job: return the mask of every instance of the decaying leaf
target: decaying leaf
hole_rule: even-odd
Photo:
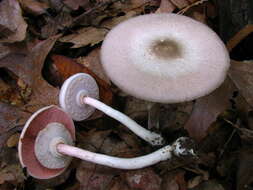
[[[73,20],[73,19],[68,12],[61,11],[57,16],[52,18],[53,17],[46,17],[47,23],[46,25],[41,28],[41,35],[43,38],[47,38],[53,36],[57,34],[59,30],[63,30],[65,27],[69,27],[71,24]]]
[[[70,8],[74,10],[76,10],[80,7],[81,7],[85,8],[90,7],[91,2],[88,0],[64,0],[63,3]]]
[[[240,153],[239,158],[239,162],[237,176],[236,180],[237,184],[237,189],[240,190],[247,189],[247,187],[252,187],[253,180],[252,171],[253,173],[253,168],[251,167],[253,163],[253,153],[251,149],[251,148],[249,149],[241,150]]]
[[[29,13],[36,15],[40,15],[41,14],[46,13],[46,9],[50,8],[49,7],[49,6],[46,2],[42,2],[35,0],[19,0],[21,6],[23,10],[24,10]]]
[[[233,92],[237,90],[233,84],[228,78],[221,86],[209,95],[206,96],[201,98],[197,99],[195,104],[193,110],[192,114],[185,126],[185,129],[188,131],[189,135],[199,141],[203,139],[207,134],[207,131],[211,123],[215,121],[217,116],[231,106],[229,99],[232,98]]]
[[[0,109],[0,126],[4,126],[4,128],[11,128],[15,126],[24,124],[24,123],[30,115],[32,113],[42,107],[53,104],[58,104],[58,94],[59,90],[48,84],[43,78],[41,72],[46,56],[53,46],[55,42],[59,36],[55,36],[44,41],[42,41],[37,44],[29,51],[28,49],[26,53],[13,52],[6,56],[0,60],[0,67],[4,67],[11,71],[29,86],[32,90],[31,94],[29,98],[29,102],[24,102],[24,105],[20,107],[16,107],[9,105],[5,104],[1,104]]]
[[[8,137],[7,143],[7,147],[11,148],[17,146],[19,141],[20,134],[18,133],[14,133],[16,134],[11,135],[9,139]]]
[[[180,9],[181,9],[189,5],[189,2],[186,0],[170,0],[174,5]]]
[[[132,11],[130,12],[129,12],[125,15],[124,16],[116,17],[110,20],[103,23],[99,28],[93,27],[87,27],[80,29],[82,30],[77,31],[77,34],[71,34],[60,39],[61,42],[67,42],[72,43],[75,45],[71,47],[73,48],[77,48],[89,45],[93,46],[93,45],[97,44],[103,40],[105,36],[109,29],[126,19],[133,17],[135,14],[136,16],[136,12]]]
[[[3,168],[1,168],[0,175],[0,184],[5,184],[3,183],[7,182],[15,184],[21,183],[23,182],[25,178],[24,176],[20,165],[10,165],[8,166],[7,166]]]
[[[162,185],[162,189],[175,190],[186,190],[186,186],[187,186],[185,179],[185,171],[181,170],[176,170],[174,171],[166,172],[163,177]]]
[[[160,190],[161,182],[161,178],[150,168],[146,168],[144,169],[129,171],[122,173],[122,177],[123,177],[130,188],[130,189],[149,190]]]
[[[105,73],[101,64],[100,59],[100,48],[96,48],[90,53],[86,56],[84,57],[80,57],[76,60],[79,64],[83,65],[96,74],[96,75],[107,83],[110,84],[110,80],[109,79]]]
[[[225,190],[223,186],[217,181],[215,180],[210,180],[202,183],[198,186],[193,189],[195,190]]]
[[[240,62],[231,60],[231,67],[229,72],[229,76],[230,78],[234,83],[238,89],[239,91],[251,107],[252,105],[253,107],[253,61],[248,61]]]
[[[99,165],[96,165],[91,163],[85,162],[80,162],[82,163],[78,166],[76,174],[76,177],[80,184],[80,187],[83,189],[91,190],[104,189],[108,189],[113,179],[119,172],[118,170]]]
[[[5,0],[0,2],[0,42],[15,42],[24,40],[26,33],[27,24],[22,16],[22,11],[19,4],[17,0]]]

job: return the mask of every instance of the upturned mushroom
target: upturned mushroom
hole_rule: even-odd
[[[22,131],[18,147],[19,151],[19,158],[22,166],[26,168],[29,174],[34,177],[40,179],[48,179],[59,175],[69,166],[72,156],[83,160],[115,168],[124,169],[136,169],[146,167],[157,163],[161,161],[170,159],[172,155],[181,156],[195,156],[193,149],[186,148],[188,147],[189,138],[183,137],[178,139],[171,145],[166,146],[154,152],[147,155],[133,158],[121,158],[109,156],[84,150],[74,146],[75,138],[75,128],[72,120],[67,113],[56,106],[49,106],[39,110],[32,115],[25,125]]]
[[[159,134],[150,131],[141,126],[130,118],[124,114],[99,101],[98,99],[99,95],[99,89],[95,80],[90,75],[83,73],[79,73],[70,77],[64,82],[60,91],[59,99],[60,105],[74,120],[79,121],[83,120],[89,117],[95,110],[95,108],[103,112],[107,115],[115,119],[123,124],[138,136],[152,145],[163,145],[164,141],[163,137]]]
[[[229,67],[230,59],[226,47],[215,32],[211,30],[208,26],[185,16],[173,14],[150,14],[135,17],[121,23],[112,29],[106,36],[103,42],[101,50],[101,62],[105,71],[112,82],[125,92],[135,97],[149,101],[164,103],[175,103],[193,100],[208,94],[217,88],[224,80]]]

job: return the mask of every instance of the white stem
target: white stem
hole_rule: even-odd
[[[172,150],[171,146],[167,146],[147,155],[134,158],[120,158],[92,152],[85,150],[72,146],[64,144],[58,144],[57,146],[57,150],[62,154],[82,159],[83,160],[94,163],[107,166],[114,168],[131,170],[132,169],[136,169],[143,168],[148,166],[153,165],[161,161],[169,159],[171,156]]]
[[[111,167],[114,168],[131,170],[132,169],[138,169],[153,165],[161,161],[167,160],[171,158],[173,153],[174,154],[178,156],[186,155],[195,156],[195,154],[192,149],[188,149],[184,146],[185,142],[187,145],[187,142],[188,138],[182,137],[181,137],[172,144],[173,145],[168,145],[152,153],[143,156],[132,158],[120,158],[92,152],[75,147],[65,144],[58,144],[57,147],[57,151],[62,154],[74,157],[79,158],[86,161]]]
[[[127,127],[138,136],[144,140],[148,142],[153,145],[162,145],[164,142],[164,140],[162,136],[156,133],[150,131],[141,126],[133,120],[124,114],[99,101],[93,98],[89,97],[84,97],[82,101],[84,103],[94,107],[99,110],[103,112],[107,115],[115,119],[126,126]]]

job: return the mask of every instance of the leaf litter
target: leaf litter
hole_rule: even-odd
[[[150,103],[127,96],[111,83],[101,67],[99,56],[100,46],[107,32],[116,25],[125,20],[140,14],[159,13],[175,13],[187,15],[211,26],[217,26],[217,4],[211,1],[199,0],[163,0],[159,1],[139,0],[129,0],[125,1],[109,0],[88,1],[84,0],[45,1],[29,0],[20,1],[12,0],[1,0],[0,5],[0,146],[0,189],[66,189],[70,190],[85,189],[153,189],[171,189],[175,190],[196,189],[243,189],[252,185],[253,178],[251,174],[252,156],[252,97],[253,93],[252,84],[252,60],[239,61],[231,60],[231,66],[226,80],[218,89],[209,95],[191,102],[169,105]],[[180,136],[188,135],[198,142],[199,148],[199,159],[194,161],[183,161],[163,162],[148,168],[132,171],[123,171],[75,160],[69,169],[61,176],[52,180],[34,180],[26,176],[26,172],[22,170],[17,157],[17,144],[21,129],[32,113],[45,106],[58,103],[58,95],[60,86],[67,77],[79,72],[88,73],[96,79],[100,89],[100,100],[105,103],[123,111],[138,122],[150,129],[161,132],[169,143]],[[156,150],[144,143],[121,125],[97,111],[89,120],[76,123],[77,129],[77,145],[88,150],[123,157],[132,157],[141,155]],[[230,39],[227,44],[229,51],[239,46],[241,41],[252,33],[252,25],[247,25]]]

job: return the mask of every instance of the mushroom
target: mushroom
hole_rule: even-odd
[[[94,78],[87,74],[83,73],[79,73],[70,77],[64,82],[60,91],[59,100],[61,106],[74,120],[79,121],[83,120],[87,118],[94,112],[95,108],[101,111],[125,125],[127,127],[138,136],[152,145],[163,145],[164,141],[163,137],[159,134],[150,131],[141,126],[124,114],[120,112],[97,100],[99,96],[99,91],[98,87]]]
[[[171,145],[166,146],[152,153],[143,156],[132,158],[120,158],[92,152],[78,148],[74,146],[75,138],[75,128],[72,120],[67,113],[56,106],[49,106],[39,110],[32,115],[26,123],[22,131],[18,147],[19,151],[19,157],[22,167],[25,167],[30,175],[36,178],[43,179],[47,179],[55,177],[63,172],[69,165],[72,157],[80,158],[80,159],[94,163],[121,169],[137,169],[149,166],[157,163],[161,161],[170,159],[172,155],[181,156],[195,156],[193,149],[189,149],[188,146],[189,138],[185,137],[182,137],[178,139]]]
[[[225,46],[216,33],[207,26],[186,16],[171,14],[149,14],[135,17],[121,23],[112,29],[106,36],[103,42],[101,50],[101,62],[105,71],[114,84],[127,93],[138,98],[153,102],[168,103],[175,103],[192,100],[208,94],[217,88],[224,80],[229,67],[230,59]]]

